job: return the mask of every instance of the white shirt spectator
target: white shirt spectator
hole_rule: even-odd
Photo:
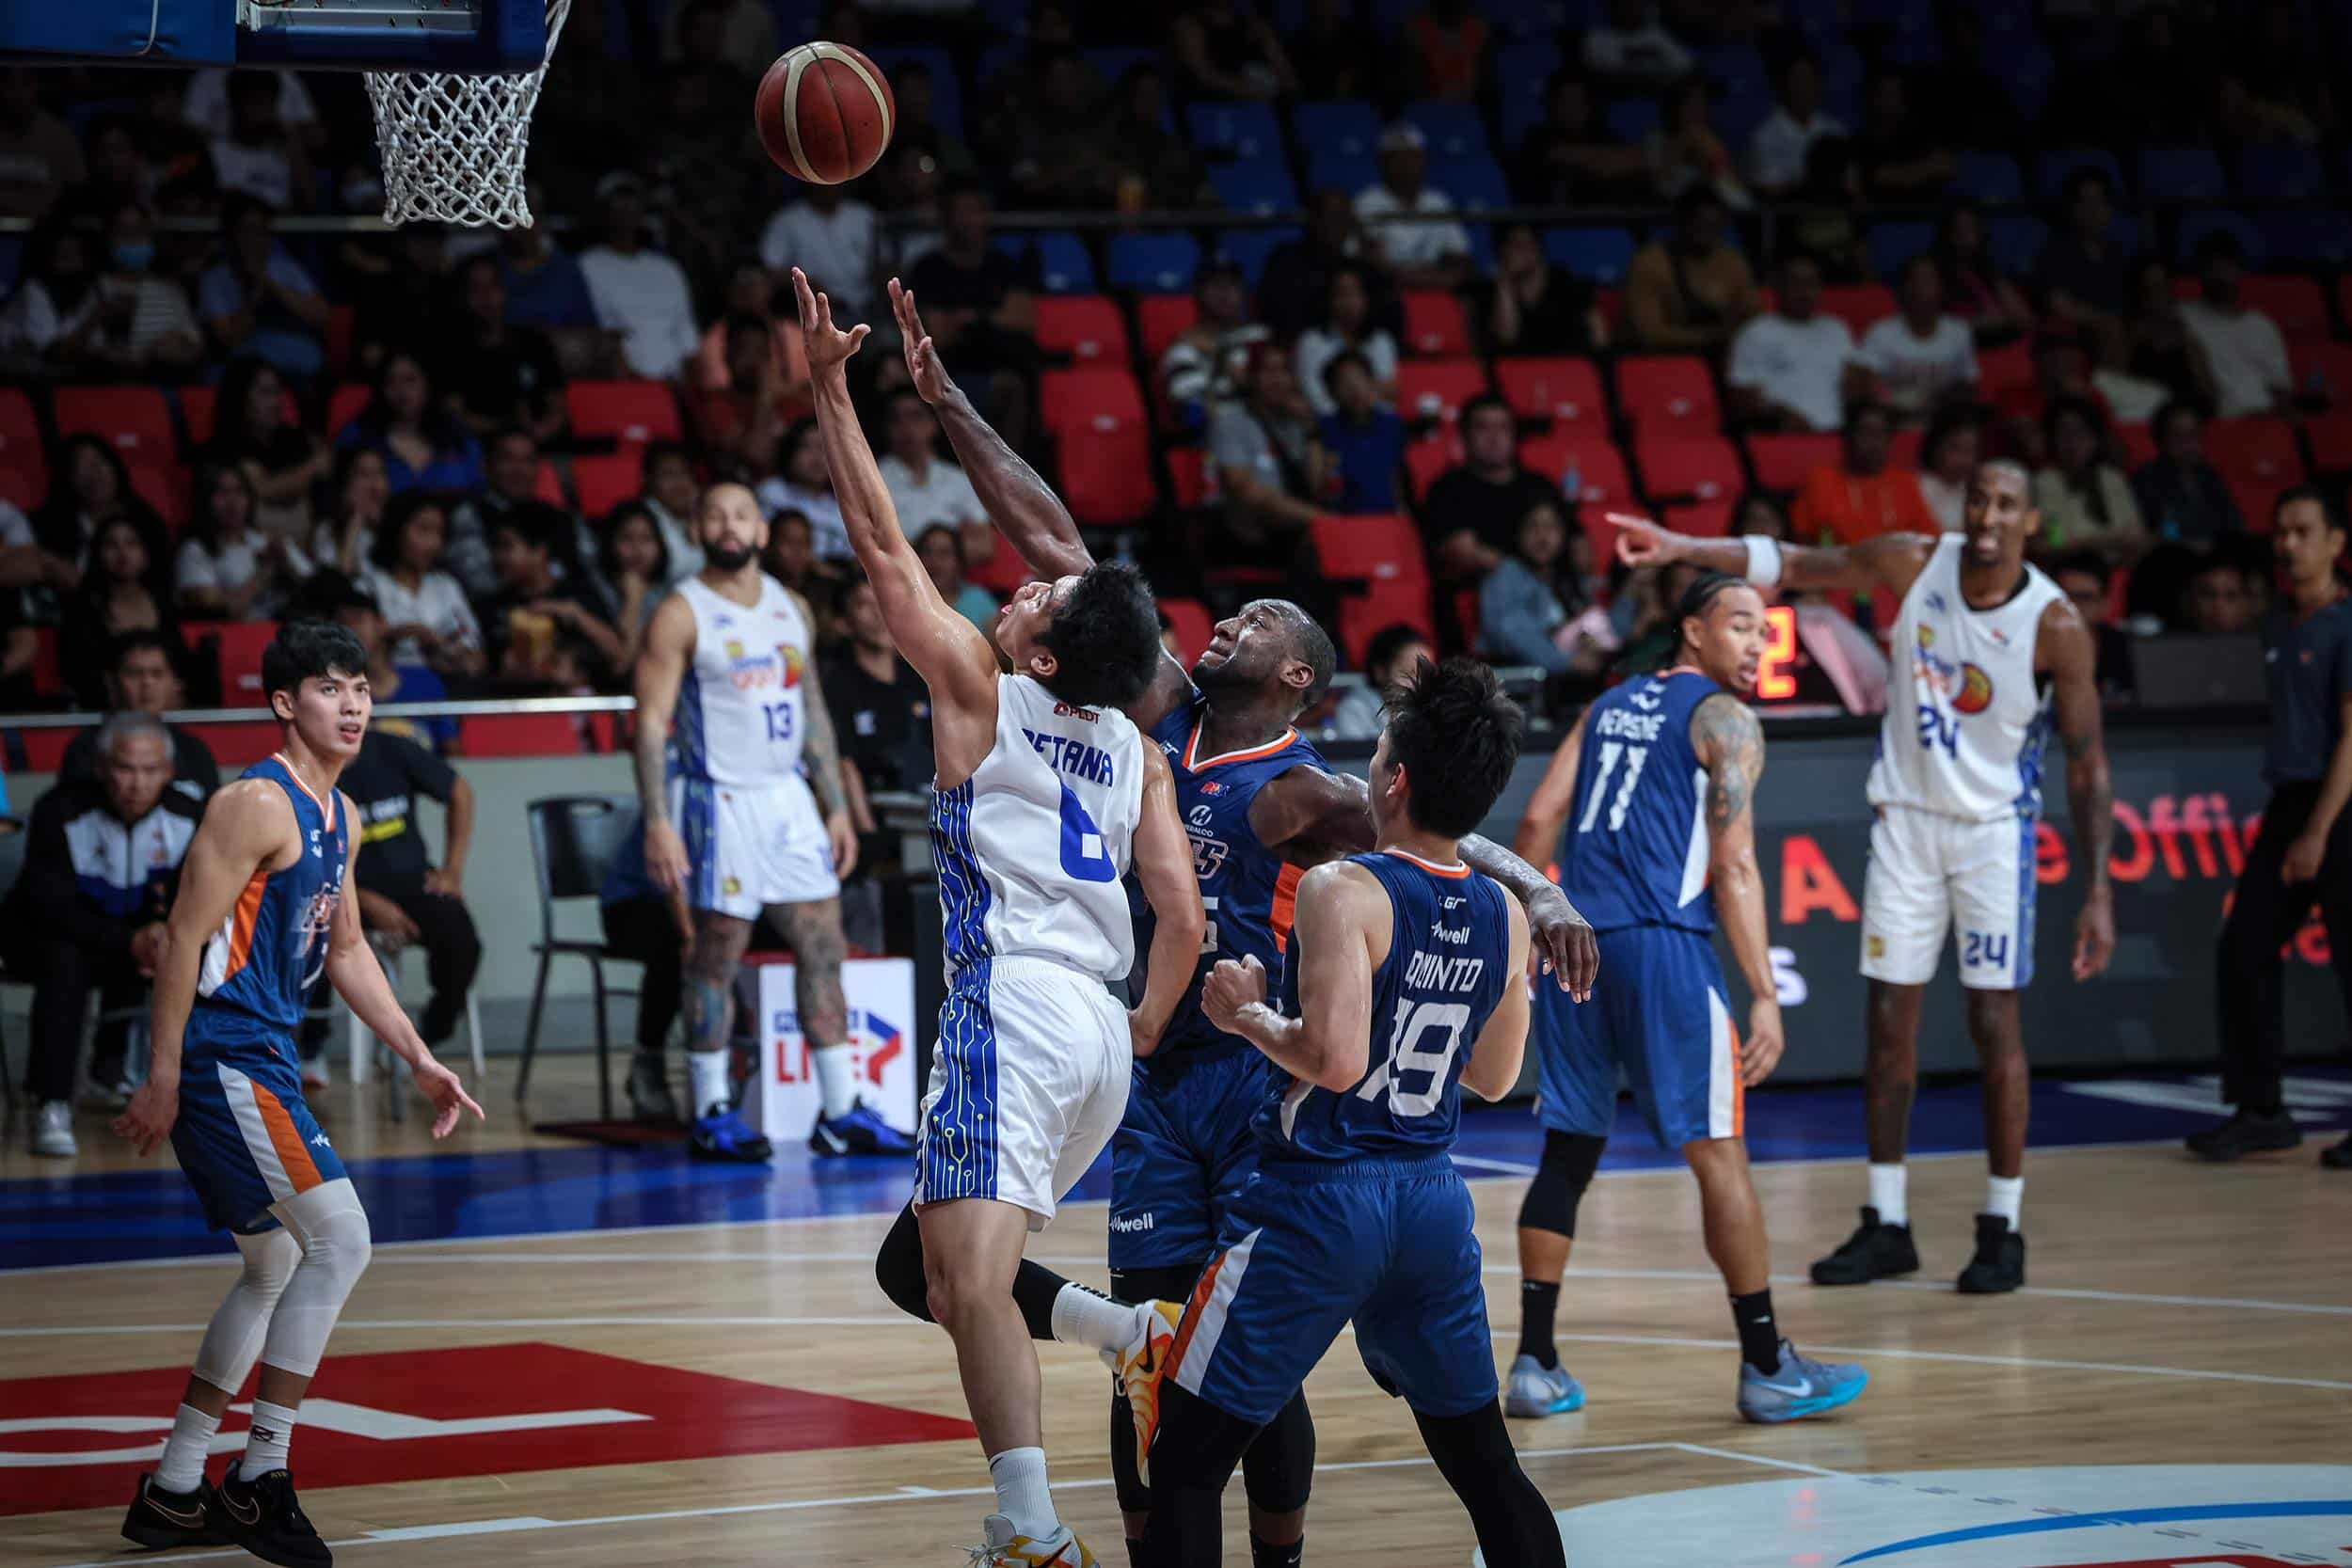
[[[1964,526],[1965,483],[1950,483],[1934,473],[1923,471],[1918,476],[1919,490],[1931,513],[1944,532],[1959,532]]]
[[[370,566],[363,575],[362,583],[373,596],[387,627],[422,626],[449,643],[476,650],[482,646],[481,629],[465,594],[455,578],[441,570],[424,573],[417,592],[411,594],[392,575]],[[412,638],[395,644],[390,659],[395,663],[423,663],[423,651]]]
[[[1248,323],[1220,335],[1213,350],[1201,347],[1189,333],[1166,350],[1157,372],[1162,389],[1172,404],[1206,404],[1233,395],[1235,386],[1246,366],[1251,348],[1273,336],[1263,324]]]
[[[207,70],[195,72],[187,81],[183,103],[183,120],[212,139],[226,139],[231,127],[228,92],[229,70]],[[290,128],[317,122],[315,103],[295,72],[284,69],[272,71],[278,84],[277,113],[279,123]]]
[[[291,163],[282,151],[271,147],[247,147],[221,137],[212,141],[210,151],[216,182],[223,191],[236,191],[252,196],[281,213],[293,206],[294,180]]]
[[[672,258],[646,247],[628,255],[602,244],[582,253],[579,261],[600,325],[624,333],[623,356],[635,375],[665,381],[678,375],[686,360],[698,351],[700,339],[686,273]]]
[[[1319,327],[1302,332],[1295,347],[1295,372],[1305,396],[1318,416],[1334,413],[1338,406],[1324,382],[1326,371],[1332,359],[1352,347],[1367,360],[1375,382],[1384,388],[1392,385],[1396,378],[1399,354],[1394,339],[1386,329],[1374,329],[1361,343],[1352,344],[1338,335]]]
[[[863,319],[875,304],[874,281],[878,273],[878,232],[874,209],[863,202],[845,198],[828,214],[804,200],[783,208],[771,217],[759,240],[759,258],[771,273],[798,265],[853,320]]]
[[[56,342],[80,329],[99,303],[95,288],[86,293],[80,305],[70,311],[60,311],[46,285],[40,278],[28,278],[0,309],[0,352],[44,355]]]
[[[1817,112],[1810,121],[1799,123],[1784,105],[1776,105],[1753,134],[1747,151],[1747,176],[1751,186],[1775,190],[1798,185],[1804,178],[1807,155],[1814,142],[1826,136],[1847,136],[1848,130],[1836,118]]]
[[[668,558],[670,576],[664,586],[670,586],[702,571],[706,562],[706,555],[695,536],[691,518],[683,519],[673,516],[658,499],[649,495],[644,498],[644,503],[660,535]]]
[[[2216,386],[2218,416],[2229,417],[2269,413],[2277,398],[2291,391],[2293,384],[2286,345],[2278,327],[2265,313],[2248,307],[2225,311],[2202,300],[2189,300],[2179,306],[2182,322],[2204,349]]]
[[[29,520],[24,512],[7,499],[0,499],[0,548],[13,548],[34,544],[37,540]]]
[[[192,536],[182,542],[175,561],[176,586],[183,592],[193,589],[232,592],[242,588],[264,571],[262,547],[270,538],[250,530],[246,537],[215,551]],[[307,578],[314,569],[311,560],[297,545],[284,544],[284,566],[294,578]],[[253,606],[253,613],[265,615],[278,607],[266,597]]]
[[[755,498],[771,522],[784,510],[798,510],[810,520],[813,551],[820,559],[848,558],[853,554],[836,498],[829,491],[805,489],[779,476],[763,481],[756,488]]]
[[[1648,25],[1636,29],[1619,29],[1604,26],[1590,29],[1585,37],[1582,57],[1587,71],[1615,80],[1662,83],[1687,75],[1692,70],[1692,55],[1654,19]]]
[[[1437,265],[1449,257],[1469,255],[1470,240],[1462,225],[1453,217],[1454,206],[1443,193],[1423,186],[1409,208],[1383,183],[1375,183],[1356,196],[1354,205],[1359,217],[1371,225],[1390,267],[1405,269]],[[1427,215],[1423,221],[1398,223],[1373,222],[1402,212]]]
[[[1855,344],[1843,320],[1820,313],[1803,323],[1775,313],[1758,316],[1742,327],[1731,341],[1725,378],[1728,385],[1758,391],[1774,403],[1796,410],[1815,431],[1835,432],[1842,427],[1844,410],[1840,383],[1846,366],[1855,358]]]
[[[892,453],[881,457],[878,467],[891,497],[901,528],[909,539],[918,538],[927,528],[940,524],[960,529],[965,522],[985,520],[985,512],[966,473],[959,467],[933,455],[922,481],[917,482],[911,467]]]
[[[1875,322],[1861,341],[1858,359],[1879,378],[1883,400],[1900,416],[1922,419],[1950,388],[1977,381],[1979,371],[1970,327],[1957,316],[1940,316],[1931,333],[1923,340],[1900,314]]]

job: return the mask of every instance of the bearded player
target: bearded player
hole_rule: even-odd
[[[1307,866],[1374,847],[1375,829],[1364,782],[1334,771],[1294,722],[1328,687],[1336,657],[1325,630],[1294,603],[1260,599],[1222,623],[1189,674],[1172,657],[1162,657],[1147,690],[1122,709],[1169,760],[1210,927],[1184,993],[1155,1053],[1136,1063],[1126,1116],[1115,1139],[1109,1249],[1114,1295],[1124,1302],[1182,1301],[1213,1252],[1225,1213],[1255,1170],[1259,1147],[1249,1124],[1279,1071],[1248,1040],[1214,1023],[1200,1008],[1200,986],[1219,960],[1251,958],[1279,973],[1299,880]],[[914,387],[938,414],[983,506],[1025,561],[1047,575],[1084,573],[1094,564],[1073,520],[1054,492],[989,427],[951,380],[923,329],[914,295],[893,279],[890,291]],[[1264,1426],[1242,1461],[1250,1507],[1253,1568],[1298,1563],[1315,1439],[1302,1393],[1295,1395]],[[1508,888],[1523,904],[1546,969],[1580,1001],[1592,990],[1595,959],[1591,930],[1542,872],[1475,834],[1461,842],[1466,863]],[[1132,1551],[1140,1541],[1151,1496],[1137,1474],[1124,1400],[1114,1399],[1112,1460]]]
[[[1868,981],[1866,1081],[1869,1190],[1860,1227],[1838,1250],[1811,1266],[1817,1285],[1858,1284],[1916,1271],[1903,1163],[1915,1079],[1920,1001],[1950,932],[1958,942],[1969,1028],[1980,1063],[1990,1176],[1973,1256],[1956,1283],[1967,1294],[2012,1291],[2025,1282],[2025,1243],[2020,1221],[2029,1086],[2018,994],[2032,980],[2042,747],[2053,722],[2066,750],[2070,812],[2089,883],[2074,932],[2072,971],[2079,982],[2104,970],[2115,945],[2108,863],[2113,817],[2090,634],[2065,594],[2024,557],[2041,524],[2024,467],[2007,460],[1979,464],[1969,480],[1962,532],[1938,536],[1894,532],[1842,547],[1785,547],[1769,539],[1699,540],[1626,518],[1619,555],[1635,566],[1683,561],[1741,575],[1762,587],[1876,589],[1900,599],[1888,705],[1867,794],[1874,814],[1864,902],[1862,972]]]

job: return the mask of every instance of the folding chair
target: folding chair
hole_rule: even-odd
[[[383,1060],[390,1072],[389,1048],[346,1006],[348,1072],[354,1085],[369,1083],[378,1059]],[[476,995],[469,988],[466,1000],[466,1020],[475,1091],[487,1078]],[[416,946],[389,949],[378,932],[370,932],[367,938],[397,995],[404,976],[405,956]],[[407,1097],[397,1083],[388,1089],[388,1105],[392,1120],[405,1120]]]
[[[616,794],[544,798],[528,803],[526,810],[533,855],[542,920],[542,936],[532,948],[539,956],[515,1095],[518,1102],[525,1098],[536,1049],[549,970],[554,957],[569,955],[582,958],[590,969],[594,1000],[600,1117],[612,1120],[612,1108],[609,1071],[610,1034],[605,1006],[609,996],[635,996],[637,991],[608,989],[602,968],[606,961],[625,961],[600,939],[563,938],[555,929],[558,901],[597,898],[610,869],[639,818],[634,796]]]

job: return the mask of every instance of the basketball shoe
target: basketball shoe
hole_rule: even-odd
[[[720,1102],[693,1123],[689,1144],[690,1152],[694,1158],[720,1163],[767,1164],[773,1155],[769,1139],[752,1130],[736,1110]]]
[[[1873,1279],[1912,1274],[1920,1267],[1910,1226],[1882,1224],[1877,1208],[1866,1205],[1861,1208],[1862,1224],[1834,1253],[1812,1263],[1809,1274],[1814,1284],[1827,1286],[1864,1284]]]
[[[984,1519],[984,1543],[977,1548],[969,1548],[969,1568],[1099,1568],[1098,1560],[1066,1525],[1057,1525],[1055,1534],[1041,1541],[1018,1534],[1009,1516],[994,1513]]]
[[[2344,1140],[2321,1152],[2320,1163],[2326,1168],[2344,1170],[2352,1170],[2352,1134],[2348,1134]]]
[[[1973,1259],[1959,1276],[1955,1287],[1960,1293],[2002,1293],[2019,1289],[2025,1282],[2026,1243],[2022,1234],[2013,1229],[2005,1218],[1992,1214],[1979,1214],[1976,1218],[1976,1250]]]
[[[2240,1107],[2229,1119],[2184,1139],[2188,1150],[2209,1161],[2224,1164],[2252,1153],[2271,1152],[2294,1148],[2302,1142],[2302,1133],[2290,1114],[2282,1110],[2260,1112]]]
[[[1162,1380],[1171,1369],[1172,1352],[1184,1310],[1180,1304],[1162,1300],[1138,1305],[1135,1331],[1127,1343],[1116,1351],[1104,1353],[1104,1358],[1118,1377],[1121,1392],[1129,1402],[1136,1440],[1137,1476],[1148,1476],[1148,1458],[1158,1422],[1158,1396]]]
[[[818,1157],[866,1156],[900,1156],[914,1153],[914,1140],[893,1127],[859,1099],[844,1116],[836,1118],[817,1117],[808,1145]]]
[[[1740,1417],[1753,1423],[1774,1424],[1821,1414],[1853,1402],[1865,1389],[1869,1376],[1859,1365],[1820,1363],[1801,1356],[1786,1338],[1779,1343],[1780,1366],[1769,1376],[1748,1362],[1741,1360],[1737,1403]]]
[[[289,1470],[274,1469],[248,1482],[241,1478],[233,1465],[216,1493],[214,1514],[227,1538],[254,1556],[283,1568],[330,1568],[333,1555],[300,1508]]]
[[[229,1544],[230,1538],[218,1526],[219,1505],[212,1487],[200,1480],[193,1491],[183,1495],[167,1492],[158,1485],[151,1472],[141,1475],[119,1533],[140,1546],[154,1548]]]
[[[1586,1398],[1580,1383],[1562,1364],[1545,1370],[1534,1355],[1519,1354],[1510,1368],[1504,1402],[1506,1417],[1531,1418],[1575,1412],[1582,1408]]]

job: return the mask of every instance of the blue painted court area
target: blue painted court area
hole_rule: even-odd
[[[587,1146],[355,1161],[349,1165],[380,1243],[888,1212],[906,1200],[913,1174],[903,1160],[813,1162],[800,1147],[787,1147],[771,1169],[697,1164],[676,1144],[628,1149]],[[175,1167],[151,1171],[0,1182],[0,1270],[229,1252],[227,1237],[206,1232],[198,1205]],[[2217,1115],[2210,1080],[2157,1073],[2141,1078],[2034,1084],[2033,1139],[2041,1147],[2177,1139]],[[1756,1163],[1863,1157],[1860,1092],[1853,1085],[1756,1091],[1748,1101],[1745,1135]],[[1466,1113],[1457,1154],[1473,1179],[1534,1168],[1543,1137],[1528,1105],[1512,1105]],[[1918,1155],[1981,1148],[1978,1090],[1972,1084],[1923,1088],[1914,1110],[1912,1148]],[[2352,1119],[2352,1072],[2310,1069],[2296,1075],[2289,1098],[2309,1134],[2331,1135]],[[1678,1156],[1657,1149],[1629,1101],[1623,1101],[1603,1169],[1646,1169],[1678,1163]],[[1071,1196],[1079,1200],[1107,1197],[1110,1164],[1105,1153]]]

